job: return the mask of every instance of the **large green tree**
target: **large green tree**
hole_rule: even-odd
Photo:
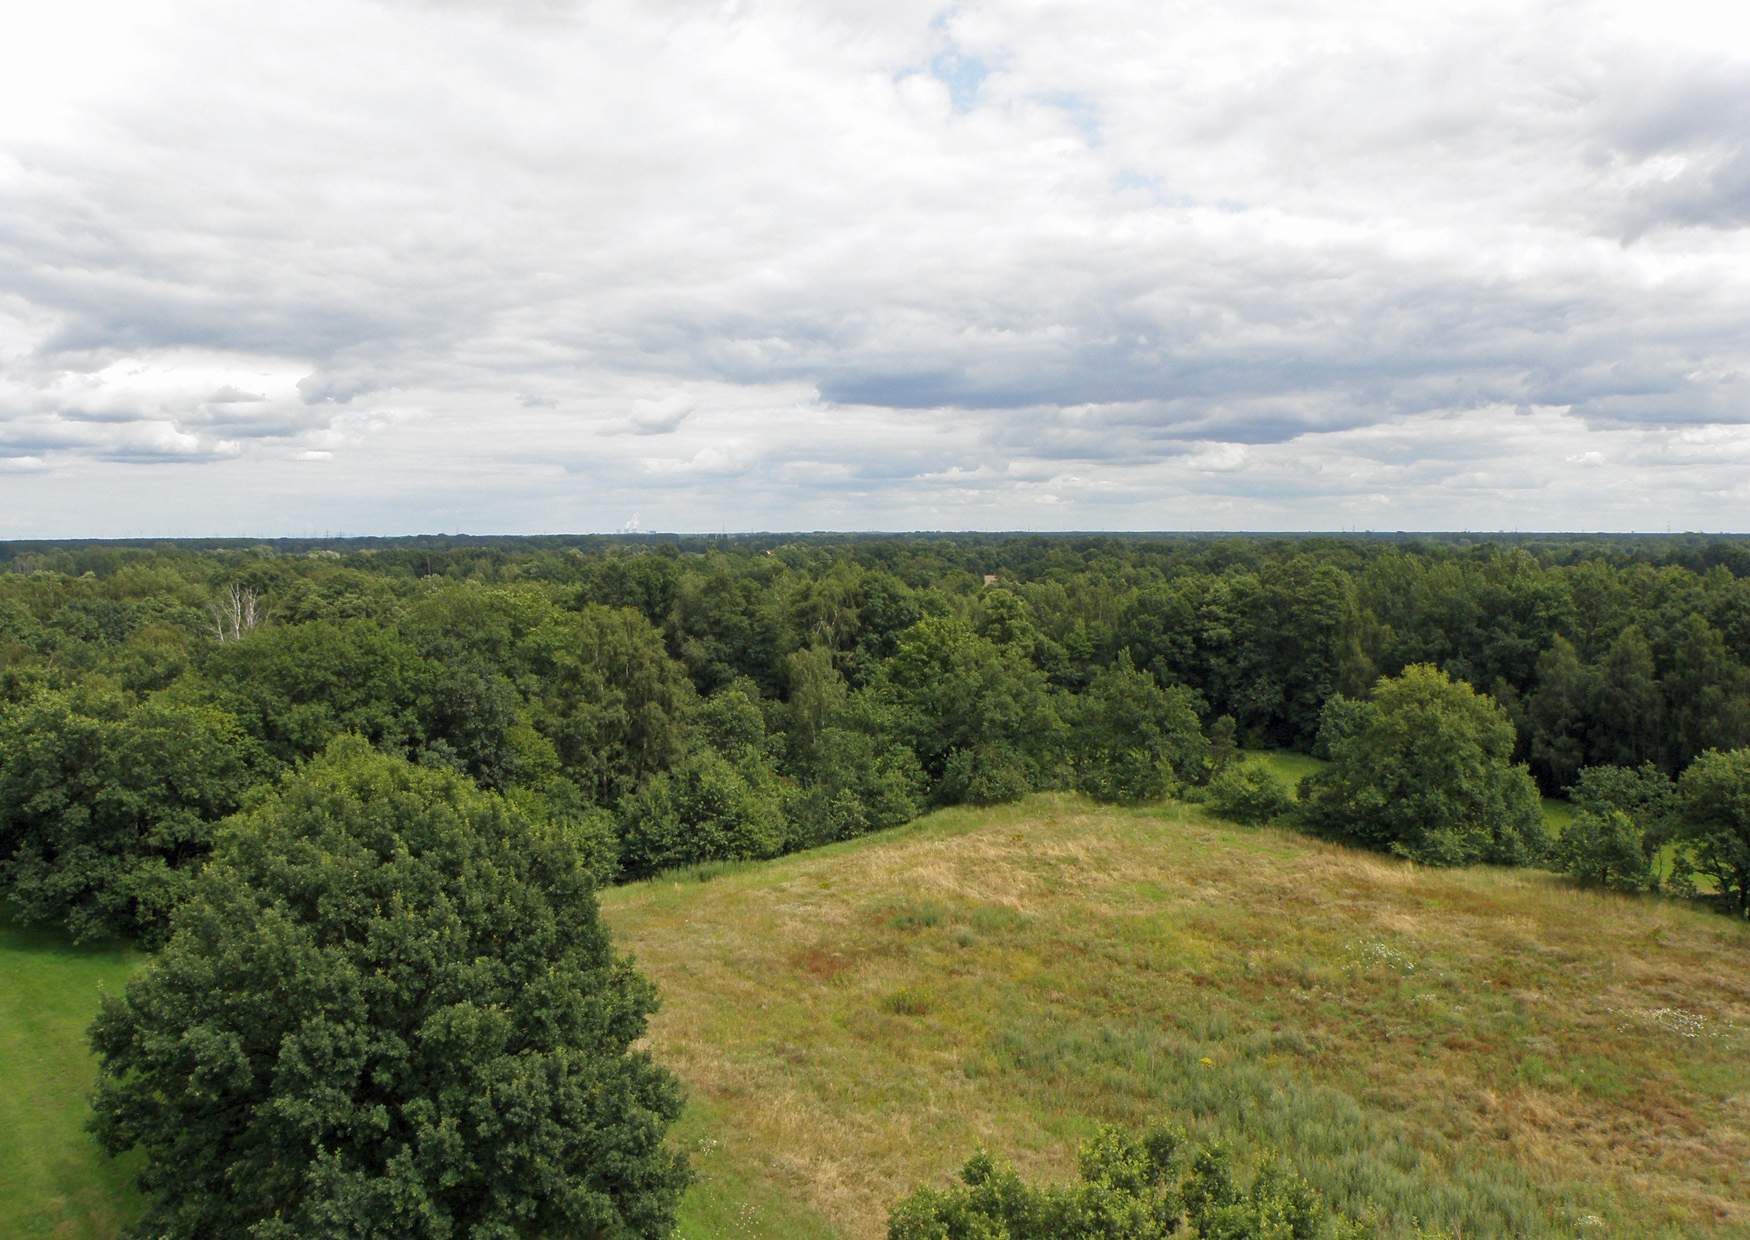
[[[1098,800],[1135,803],[1157,798],[1183,782],[1202,778],[1210,748],[1197,718],[1193,692],[1179,685],[1164,690],[1150,673],[1136,668],[1128,651],[1122,651],[1115,665],[1096,674],[1086,693],[1072,700],[1070,740],[1077,787]]]
[[[1497,703],[1437,668],[1418,663],[1396,678],[1381,678],[1361,726],[1331,744],[1331,765],[1304,780],[1302,798],[1309,822],[1325,833],[1435,864],[1461,864],[1479,861],[1513,864],[1535,859],[1544,852],[1546,838],[1537,792],[1526,769],[1510,762],[1516,741],[1512,724]]]
[[[1060,760],[1064,728],[1050,695],[1044,673],[1014,646],[1004,646],[978,634],[963,620],[931,616],[920,621],[904,635],[894,656],[884,664],[880,692],[896,709],[900,729],[946,801],[1006,800],[1051,781]]]
[[[684,719],[694,707],[697,696],[682,667],[667,655],[659,633],[635,610],[590,604],[575,614],[558,615],[526,636],[518,647],[533,725],[552,743],[563,771],[600,805],[611,805],[649,775],[668,768],[685,753]]]
[[[1579,659],[1576,648],[1565,638],[1557,634],[1551,645],[1536,661],[1537,687],[1527,700],[1528,744],[1532,768],[1550,793],[1558,793],[1570,786],[1586,762],[1586,732],[1590,705],[1596,693],[1595,676]]]
[[[372,620],[357,619],[265,627],[214,648],[202,668],[216,702],[232,712],[275,758],[288,763],[313,755],[342,732],[357,732],[383,748],[411,753],[426,737],[420,705],[431,697],[437,666],[421,660],[414,647]]]
[[[91,1034],[101,1064],[93,1127],[108,1151],[143,1150],[140,1181],[151,1202],[135,1233],[143,1237],[376,1237],[667,1236],[687,1171],[663,1140],[682,1103],[676,1082],[634,1046],[656,1001],[653,987],[615,954],[597,915],[586,858],[568,831],[533,824],[504,801],[450,772],[421,768],[344,737],[236,822],[175,916],[171,941],[119,998],[107,998]]]
[[[264,755],[230,715],[210,707],[159,701],[131,707],[121,694],[46,692],[0,716],[0,876],[12,906],[28,920],[59,922],[80,939],[103,934],[138,934],[151,942],[164,932],[170,912],[210,850],[218,820],[238,809],[264,764]]]
[[[1681,810],[1679,836],[1693,853],[1697,868],[1712,876],[1740,915],[1750,915],[1750,747],[1727,751],[1709,750],[1687,768],[1678,782]]]

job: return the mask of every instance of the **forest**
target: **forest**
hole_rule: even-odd
[[[661,1140],[682,1106],[675,1082],[635,1047],[656,994],[614,955],[589,893],[684,867],[775,857],[896,827],[941,806],[994,806],[1053,789],[1125,806],[1180,800],[1237,823],[1271,823],[1431,866],[1498,865],[1561,871],[1574,882],[1750,915],[1750,540],[1700,537],[769,536],[0,545],[0,881],[10,918],[86,941],[121,937],[157,954],[154,968],[105,1006],[91,1037],[103,1066],[95,1129],[107,1149],[146,1148],[153,1234],[356,1234],[663,1235],[688,1172]],[[1241,1185],[1214,1153],[1168,1135],[1110,1132],[1089,1148],[1081,1187],[1037,1190],[977,1159],[957,1195],[921,1191],[894,1206],[893,1236],[1057,1235],[1127,1211],[1159,1228],[1086,1234],[1316,1235],[1338,1227],[1289,1169]],[[1255,753],[1293,751],[1319,760],[1295,787]],[[212,1102],[230,1090],[273,1119],[239,1129]],[[528,1120],[502,1133],[468,1105],[486,1096]],[[445,1088],[405,1107],[407,1083],[447,1073]],[[288,978],[310,1010],[285,1012]],[[288,1169],[274,1150],[318,1151]]]

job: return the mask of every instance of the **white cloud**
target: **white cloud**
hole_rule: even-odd
[[[1331,528],[1356,516],[1410,527],[1742,525],[1750,402],[1749,38],[1728,37],[1715,6],[1397,6],[1331,1],[1272,8],[976,4],[393,4],[332,0],[289,6],[71,0],[23,14],[0,51],[0,460],[7,460],[12,533],[220,532],[301,532],[311,510],[348,529],[616,529],[635,510],[648,528],[1205,525]]]

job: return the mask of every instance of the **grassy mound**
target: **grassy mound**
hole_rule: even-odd
[[[1187,1122],[1195,1134],[1278,1146],[1338,1203],[1376,1202],[1391,1233],[1419,1221],[1478,1235],[1727,1235],[1750,1231],[1750,926],[1655,898],[1589,893],[1530,870],[1433,871],[1280,832],[1227,826],[1190,807],[1102,810],[1074,797],[1045,796],[1008,808],[941,812],[902,830],[777,861],[677,875],[604,893],[605,917],[665,995],[649,1041],[690,1084],[691,1104],[677,1134],[701,1174],[684,1207],[683,1236],[878,1236],[890,1201],[919,1183],[944,1179],[982,1142],[1036,1176],[1068,1177],[1075,1144],[1103,1119],[1137,1127],[1161,1115]],[[0,1094],[0,1236],[111,1236],[135,1209],[125,1169],[104,1161],[81,1129],[92,1066],[82,1038],[101,984],[116,986],[138,960],[126,951],[71,951],[49,935],[0,935]]]
[[[1376,1202],[1393,1233],[1420,1221],[1477,1235],[1728,1234],[1750,1229],[1750,927],[1660,899],[1586,892],[1536,871],[1433,871],[1275,831],[1229,827],[1181,805],[1142,811],[1097,809],[1075,798],[1041,796],[1018,807],[942,813],[894,833],[760,866],[658,880],[608,894],[607,917],[666,996],[651,1042],[688,1082],[702,1114],[699,1198],[806,1207],[830,1234],[877,1236],[889,1202],[916,1183],[943,1178],[980,1142],[1013,1157],[1026,1173],[1068,1177],[1074,1145],[1101,1119],[1136,1127],[1161,1114],[1185,1119],[1196,1133],[1277,1145],[1338,1203]],[[808,1234],[794,1217],[757,1235]]]

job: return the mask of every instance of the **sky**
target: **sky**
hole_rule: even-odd
[[[1711,3],[1201,3],[627,2],[55,2],[10,13],[0,53],[0,537],[917,529],[1750,530],[1750,7]]]

